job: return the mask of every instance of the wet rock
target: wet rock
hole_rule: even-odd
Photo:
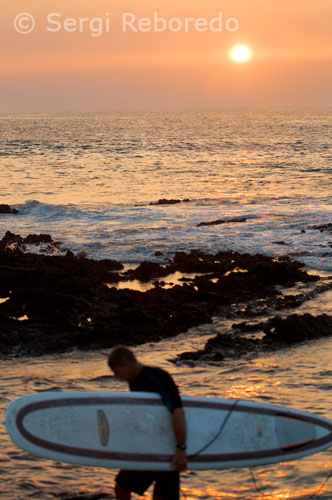
[[[110,284],[116,284],[123,280],[123,277],[118,273],[111,271],[113,272],[108,273],[107,278],[107,283]]]
[[[291,283],[317,281],[317,276],[311,276],[301,270],[302,265],[287,258],[278,258],[280,259],[261,260],[257,265],[253,265],[248,271],[248,274],[266,285],[273,285],[280,284],[284,286],[291,286]]]
[[[257,332],[261,331],[265,334],[260,341],[263,347],[288,345],[324,337],[332,335],[332,317],[324,314],[317,316],[313,316],[309,314],[299,315],[295,313],[287,317],[274,317],[264,322],[260,322],[251,324],[245,322],[233,325],[232,328],[237,331],[246,332]]]
[[[257,341],[253,339],[249,339],[238,337],[234,337],[233,335],[225,334],[219,334],[207,342],[203,350],[200,350],[196,352],[184,352],[177,357],[177,361],[188,361],[186,360],[205,362],[219,362],[226,358],[233,357],[238,357],[244,354],[248,354],[258,350],[259,346]]]
[[[49,243],[54,243],[54,242],[51,236],[47,234],[41,234],[37,235],[33,234],[31,234],[24,238],[23,241],[24,243],[29,244]]]
[[[294,314],[286,318],[276,317],[272,318],[263,324],[262,328],[265,334],[263,341],[264,345],[277,344],[292,344],[308,340],[317,339],[332,335],[332,317],[325,314],[317,316],[313,316],[309,314],[300,315]]]
[[[142,262],[135,270],[120,274],[123,267],[121,263],[108,259],[97,261],[68,252],[64,255],[46,255],[27,253],[8,249],[8,243],[26,244],[26,238],[8,232],[0,243],[0,296],[8,300],[0,301],[0,354],[14,356],[26,354],[33,355],[66,351],[73,348],[90,349],[107,348],[119,343],[134,345],[160,340],[182,333],[195,326],[212,322],[212,316],[235,317],[239,314],[251,317],[263,310],[267,315],[282,299],[280,285],[293,286],[297,282],[315,282],[319,278],[303,272],[301,264],[286,258],[276,260],[266,256],[221,252],[214,255],[195,250],[189,253],[179,252],[164,266],[149,262]],[[161,288],[160,283],[144,293],[127,289],[123,290],[106,285],[125,279],[155,280],[177,271],[197,274],[195,278],[169,288]],[[231,352],[237,353],[256,348],[256,344],[240,338],[232,345],[231,340],[223,336],[222,342],[223,350],[216,353],[214,359]],[[53,243],[48,235],[29,235],[28,241],[47,245]],[[289,303],[298,303],[296,299],[289,299]]]
[[[198,224],[197,225],[196,227],[206,226],[215,225],[219,225],[229,223],[237,223],[246,222],[248,218],[244,217],[237,217],[239,218],[227,219],[223,219],[215,220],[208,222],[202,222]]]
[[[16,244],[21,245],[23,242],[23,238],[19,235],[14,235],[16,234],[9,232],[11,231],[7,231],[4,236],[0,242],[0,249],[1,251],[6,250],[9,245],[13,243],[18,243]]]
[[[150,202],[149,204],[150,206],[157,205],[171,205],[181,203],[185,203],[190,202],[190,199],[182,199],[184,200],[176,199],[160,199],[156,202]]]
[[[13,208],[6,204],[0,204],[0,214],[17,214],[20,212],[17,209]]]
[[[209,254],[206,254],[198,250],[192,250],[189,254],[184,252],[176,252],[172,261],[168,267],[169,271],[172,272],[179,271],[185,273],[210,273],[214,272],[222,274],[235,267],[233,260],[234,254],[231,252],[226,252],[220,257]]]
[[[56,242],[52,239],[50,235],[46,234],[31,234],[24,238],[9,231],[7,231],[5,235],[0,242],[0,250],[5,250],[15,252],[28,252],[26,245],[32,245],[36,247],[36,251],[42,253],[48,253],[52,254],[66,251],[61,242]]]
[[[171,272],[179,271],[185,273],[210,273],[210,279],[219,279],[219,286],[228,285],[230,281],[238,285],[240,281],[244,286],[253,287],[258,291],[263,285],[267,286],[279,284],[279,285],[290,286],[298,281],[306,282],[317,281],[319,278],[302,271],[303,264],[297,262],[286,257],[281,257],[276,259],[258,254],[253,255],[234,252],[220,252],[214,255],[204,253],[198,250],[192,250],[189,254],[184,252],[177,252],[172,261],[166,268]],[[231,280],[225,278],[232,272]]]
[[[309,314],[300,315],[294,314],[284,318],[278,317],[274,317],[265,322],[251,323],[245,322],[233,325],[232,328],[235,333],[231,334],[228,333],[220,334],[208,340],[204,348],[196,352],[184,352],[177,357],[175,361],[195,361],[212,362],[221,361],[225,358],[238,358],[242,356],[255,354],[272,350],[280,349],[290,345],[313,340],[332,335],[332,317],[324,314],[316,317]],[[252,333],[255,332],[262,332],[261,338],[250,338],[239,335],[239,333]]]
[[[140,264],[136,269],[125,272],[123,276],[127,279],[137,279],[143,282],[146,282],[155,278],[159,278],[167,276],[169,273],[167,269],[157,263],[145,261]]]
[[[329,224],[320,225],[316,225],[312,226],[312,229],[319,230],[321,232],[328,231],[332,232],[332,223],[327,223]]]

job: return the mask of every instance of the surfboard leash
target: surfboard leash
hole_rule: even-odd
[[[223,432],[226,425],[236,406],[239,403],[240,399],[235,399],[233,404],[228,413],[226,417],[223,421],[217,433],[209,442],[196,452],[188,456],[188,459],[195,457],[202,453],[204,451],[220,437]],[[305,500],[311,500],[317,497],[322,490],[326,485],[332,476],[332,467],[330,471],[325,479],[314,493],[308,496]],[[253,472],[254,467],[249,467],[250,474],[255,488],[258,493],[263,496],[267,496],[262,490],[259,486]],[[288,498],[283,500],[289,500]]]
[[[332,468],[329,473],[325,479],[318,488],[317,491],[310,495],[305,499],[303,500],[311,500],[317,497],[322,490],[326,485],[332,476]],[[254,475],[253,470],[254,467],[249,467],[251,477],[255,488],[257,492],[258,493],[264,497],[265,497],[269,496],[263,492],[261,488],[260,488],[256,479]],[[284,500],[290,500],[285,498]]]
[[[209,442],[196,452],[188,456],[189,461],[190,459],[195,457],[202,453],[204,451],[220,437],[230,417],[239,401],[239,399],[235,399],[233,404],[228,413],[226,417],[221,424],[221,425],[217,433]]]
[[[216,435],[206,444],[200,449],[196,452],[190,455],[187,456],[189,460],[194,457],[198,456],[200,454],[204,451],[219,438],[223,431],[230,417],[239,401],[239,399],[235,399],[233,404],[228,413],[226,417],[221,424],[221,425]],[[183,497],[184,499],[187,497]]]
[[[196,452],[194,454],[188,455],[188,459],[195,457],[202,453],[204,451],[220,437],[226,425],[236,406],[240,400],[236,399],[233,404],[228,413],[226,417],[223,421],[217,433],[209,442]],[[332,476],[332,468],[329,473],[325,479],[314,493],[308,496],[305,500],[311,500],[317,497],[322,490],[326,485]],[[263,492],[261,488],[260,488],[256,479],[253,472],[254,467],[249,467],[250,474],[255,488],[258,494],[262,495],[264,497],[269,496]],[[290,500],[285,498],[284,500]]]

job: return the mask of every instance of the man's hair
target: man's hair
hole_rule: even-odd
[[[110,368],[123,365],[127,363],[132,363],[137,361],[137,360],[132,350],[131,351],[128,347],[121,345],[119,345],[114,347],[109,355],[108,360],[108,364]]]

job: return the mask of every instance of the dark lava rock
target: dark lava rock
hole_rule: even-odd
[[[26,251],[25,245],[28,244],[38,245],[42,243],[50,244],[54,248],[58,249],[62,246],[61,242],[55,242],[50,235],[46,234],[41,234],[37,235],[35,234],[31,234],[24,238],[9,231],[7,231],[5,235],[0,242],[0,250],[19,251]],[[12,244],[13,248],[9,248]]]
[[[320,232],[328,231],[332,231],[332,223],[327,223],[329,224],[320,225],[316,225],[312,226],[312,229],[319,230],[320,230]]]
[[[220,277],[226,272],[234,268],[234,258],[236,254],[229,252],[223,252],[216,255],[206,254],[198,250],[192,250],[189,254],[184,252],[176,252],[172,261],[168,268],[170,272],[174,272],[179,271],[185,273],[217,273]]]
[[[218,334],[217,336],[208,340],[203,350],[200,350],[196,352],[184,352],[177,357],[177,360],[184,361],[190,360],[191,361],[198,361],[217,362],[221,361],[225,358],[233,357],[237,357],[241,354],[246,354],[258,350],[258,343],[256,340],[237,337],[227,334]]]
[[[164,267],[156,263],[145,261],[139,265],[136,269],[127,271],[123,276],[127,279],[137,279],[144,282],[157,278],[165,277],[169,274],[168,270]]]
[[[272,318],[263,324],[263,330],[266,335],[263,339],[263,343],[266,345],[279,343],[286,344],[292,344],[308,340],[317,339],[332,335],[332,317],[325,314],[317,316],[313,316],[309,314],[300,315],[294,314],[285,318],[277,317]]]
[[[215,220],[208,222],[202,222],[198,224],[197,225],[196,227],[206,226],[215,225],[219,225],[227,223],[235,223],[246,222],[247,220],[247,218],[243,217],[238,217],[240,218],[226,219]]]
[[[48,243],[53,243],[53,240],[51,236],[47,234],[41,234],[37,235],[33,234],[31,234],[24,238],[23,241],[24,243],[29,244]]]
[[[220,334],[208,340],[203,350],[195,352],[185,352],[179,355],[176,359],[178,361],[197,361],[210,362],[221,361],[225,358],[238,358],[245,355],[260,353],[266,351],[279,349],[291,345],[332,335],[332,317],[324,314],[316,317],[309,314],[300,315],[294,314],[284,318],[278,317],[272,318],[265,322],[253,324],[243,323],[233,325],[233,329],[243,333],[256,332],[260,331],[265,333],[262,338],[249,338],[233,334]]]
[[[149,204],[150,206],[157,205],[171,205],[181,203],[186,203],[191,201],[188,199],[178,200],[180,199],[160,199],[156,202],[150,202]]]
[[[254,304],[274,304],[281,296],[279,285],[292,286],[298,281],[309,282],[319,279],[301,270],[302,265],[286,258],[276,260],[265,256],[223,252],[212,255],[195,250],[189,253],[178,252],[167,266],[144,261],[136,270],[118,274],[123,268],[121,263],[108,259],[97,261],[68,253],[64,255],[43,255],[8,250],[8,242],[23,243],[26,239],[8,232],[0,243],[0,297],[7,300],[0,302],[0,353],[7,356],[30,355],[59,352],[74,348],[87,349],[109,348],[119,343],[134,345],[161,340],[184,332],[192,327],[211,322],[214,315],[228,315]],[[143,281],[165,276],[176,271],[208,274],[204,276],[197,276],[190,282],[168,288],[157,286],[145,292],[110,287],[105,284],[132,277]],[[29,235],[27,241],[51,244],[49,235]],[[240,345],[235,345],[234,352],[238,351]],[[240,267],[244,272],[236,272]],[[233,348],[229,342],[229,352]]]
[[[198,250],[193,250],[188,254],[184,252],[177,252],[167,269],[171,272],[180,271],[184,273],[210,273],[210,279],[214,278],[218,278],[217,287],[233,287],[232,283],[237,287],[240,285],[244,287],[254,288],[258,295],[261,295],[258,289],[261,289],[263,294],[269,292],[262,287],[263,284],[267,287],[276,285],[291,286],[297,282],[312,282],[317,281],[319,277],[310,275],[300,269],[304,265],[285,257],[281,257],[276,259],[258,254],[253,255],[247,254],[240,254],[236,252],[220,252],[216,254],[206,254]],[[246,272],[236,272],[240,269]],[[210,284],[212,290],[212,281]]]
[[[17,209],[13,208],[6,204],[0,204],[0,214],[17,214],[20,212]]]
[[[280,284],[284,286],[291,286],[291,283],[317,281],[317,276],[311,276],[301,270],[302,265],[296,262],[286,258],[278,258],[277,260],[271,259],[269,261],[263,260],[254,265],[249,269],[248,273],[258,281],[263,283],[266,285],[275,285]]]

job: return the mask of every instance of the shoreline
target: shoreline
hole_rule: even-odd
[[[261,316],[272,318],[278,315],[278,311],[289,311],[292,315],[300,305],[321,293],[332,288],[332,283],[303,270],[304,265],[287,257],[277,259],[258,254],[253,255],[222,251],[213,255],[193,249],[190,253],[178,252],[164,265],[145,261],[135,268],[125,270],[122,264],[111,259],[93,260],[81,255],[76,256],[47,235],[33,235],[23,238],[8,231],[0,243],[0,355],[4,358],[66,352],[73,349],[94,350],[111,347],[119,343],[137,345],[173,337],[193,327],[211,323],[214,315],[234,319],[234,326],[231,332],[223,332],[218,354],[214,351],[208,356],[202,352],[202,359],[220,361],[226,356],[237,356],[258,351],[267,345],[274,350],[290,343],[307,340],[330,334],[329,319],[319,318],[317,327],[305,328],[310,322],[297,319],[290,322],[289,331],[281,337],[273,334],[275,325],[268,331],[266,325],[254,326]],[[257,335],[257,330],[263,334],[263,338],[247,339],[240,337],[236,326],[244,317],[252,324],[246,327]],[[135,281],[148,286],[144,292],[118,286]],[[295,294],[282,293],[286,289],[294,286],[298,283],[304,284],[305,291]],[[294,321],[302,325],[303,335],[293,336]],[[32,246],[51,255],[31,253]],[[179,278],[174,284],[168,276]],[[196,352],[191,358],[199,359]]]

